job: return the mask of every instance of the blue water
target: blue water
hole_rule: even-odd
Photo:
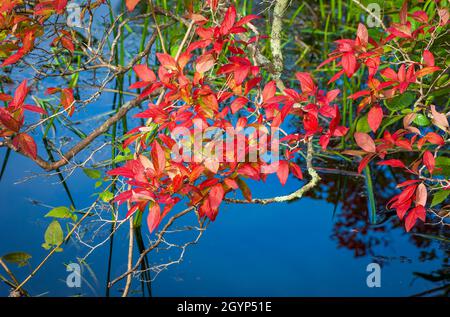
[[[388,240],[388,245],[375,247],[374,254],[387,257],[381,271],[381,288],[369,288],[366,284],[366,266],[375,260],[371,255],[355,258],[353,251],[338,247],[337,241],[331,236],[335,221],[333,217],[333,205],[323,201],[305,198],[293,203],[261,206],[257,205],[223,205],[215,222],[211,224],[197,245],[188,248],[181,264],[175,265],[160,273],[152,285],[153,296],[407,296],[440,286],[412,276],[414,271],[427,273],[440,268],[442,258],[429,261],[419,261],[420,249],[411,243],[410,236],[401,229],[376,234]],[[0,254],[16,251],[28,252],[33,256],[30,265],[22,268],[11,267],[19,279],[23,279],[40,261],[48,253],[41,246],[45,229],[51,220],[43,217],[49,209],[43,206],[32,204],[29,199],[53,206],[70,204],[57,177],[36,177],[20,183],[15,182],[41,171],[23,156],[12,153],[8,167],[0,184]],[[95,278],[84,268],[82,288],[67,288],[65,281],[67,274],[64,263],[76,262],[76,258],[86,255],[86,250],[78,242],[73,241],[64,246],[64,252],[56,254],[25,287],[31,294],[45,296],[103,296],[105,292],[106,269],[108,256],[108,244],[94,251],[86,262],[96,274]],[[94,182],[78,171],[69,179],[68,184],[78,206],[87,207],[94,199],[92,195]],[[119,275],[126,269],[127,229],[124,225],[120,230],[115,240],[112,273],[113,278]],[[283,189],[274,176],[269,178],[267,184],[253,187],[253,195],[259,197],[290,192],[296,189],[301,183],[291,178]],[[168,258],[162,253],[150,255],[150,263],[161,263]],[[112,289],[111,295],[119,296],[123,283]],[[0,287],[0,296],[8,295],[8,289],[3,283]],[[135,281],[132,294],[139,296],[140,285]],[[184,223],[195,224],[194,217],[187,216]],[[434,241],[427,249],[441,249]]]

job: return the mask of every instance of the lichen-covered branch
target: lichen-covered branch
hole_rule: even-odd
[[[273,67],[274,71],[273,76],[275,80],[279,80],[284,66],[282,50],[281,45],[282,29],[283,23],[282,19],[285,12],[287,8],[289,1],[287,0],[277,0],[274,7],[272,26],[270,43],[271,47]]]
[[[310,190],[315,187],[320,180],[320,177],[312,165],[313,155],[314,154],[312,140],[309,140],[307,144],[307,154],[306,158],[307,170],[311,178],[309,182],[297,190],[287,195],[279,196],[271,198],[257,198],[250,200],[252,201],[238,199],[226,198],[224,200],[230,203],[253,204],[264,204],[275,203],[291,201],[298,199],[304,196],[304,194]]]

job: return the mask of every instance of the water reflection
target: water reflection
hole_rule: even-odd
[[[414,278],[424,279],[437,285],[433,288],[415,295],[448,296],[450,291],[450,267],[448,262],[450,250],[447,237],[449,233],[446,225],[420,224],[415,229],[416,233],[408,234],[409,242],[420,251],[416,260],[404,256],[390,257],[377,253],[377,247],[389,248],[392,238],[388,233],[394,230],[404,230],[402,225],[394,211],[385,209],[386,204],[397,192],[395,184],[404,180],[404,175],[395,175],[388,169],[380,167],[374,167],[373,175],[375,175],[373,181],[377,210],[376,224],[369,224],[367,210],[367,197],[364,177],[356,177],[352,174],[347,176],[345,172],[355,170],[355,166],[348,164],[341,164],[336,170],[336,162],[322,162],[320,166],[322,182],[308,196],[312,198],[325,200],[335,205],[334,224],[331,236],[339,248],[345,248],[351,250],[356,258],[370,255],[374,261],[382,266],[395,261],[410,263],[414,261],[424,262],[438,260],[441,268],[428,272],[413,272]]]

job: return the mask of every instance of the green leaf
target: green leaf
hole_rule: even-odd
[[[29,264],[29,260],[33,257],[29,254],[24,252],[11,252],[13,253],[9,253],[1,257],[4,260],[10,263],[12,263],[16,264],[20,267],[22,267],[28,264]]]
[[[431,207],[432,207],[441,203],[450,195],[450,190],[439,190],[433,195],[432,204],[431,202]]]
[[[415,94],[408,92],[405,93],[400,95],[396,97],[390,99],[386,99],[384,103],[389,110],[394,111],[398,111],[406,108],[412,105],[412,104],[416,98]]]
[[[103,202],[108,202],[112,200],[114,198],[114,194],[112,192],[108,191],[103,191],[105,192],[100,193],[99,198],[100,196],[100,200],[101,198]]]
[[[364,116],[359,118],[356,125],[356,131],[359,132],[367,133],[371,132],[371,129],[368,123],[367,115]]]
[[[413,122],[419,126],[429,126],[431,122],[430,121],[425,115],[421,114],[417,114],[417,115]]]
[[[120,154],[116,156],[112,161],[114,163],[119,163],[125,161],[127,161],[133,159],[133,155],[132,154],[128,155],[122,155]]]
[[[436,175],[442,175],[446,177],[450,177],[450,157],[438,156],[435,161],[435,165],[437,170],[433,173]]]
[[[95,188],[97,188],[101,186],[102,185],[102,181],[97,181],[95,184]]]
[[[98,170],[86,168],[84,168],[83,171],[89,178],[93,179],[97,179],[101,177],[101,172]]]
[[[57,207],[49,211],[45,216],[46,217],[51,217],[55,218],[64,219],[69,218],[75,221],[77,220],[77,216],[68,208],[64,206],[59,206],[61,207]]]
[[[403,118],[405,116],[401,115],[393,115],[387,118],[388,119],[383,120],[382,127],[379,132],[379,135],[383,135],[382,134],[387,127],[397,122]]]
[[[63,243],[63,231],[60,224],[57,220],[53,220],[47,228],[44,237],[45,242],[42,245],[43,248],[47,249],[47,250],[57,246]],[[62,248],[59,247],[55,250],[58,252],[62,251]]]

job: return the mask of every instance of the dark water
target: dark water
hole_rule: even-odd
[[[445,246],[433,240],[423,248],[414,243],[410,234],[405,234],[402,228],[391,229],[385,232],[377,232],[376,227],[366,232],[356,232],[363,227],[357,224],[342,228],[340,216],[344,213],[340,207],[334,212],[334,205],[323,200],[306,198],[292,203],[261,206],[224,205],[216,221],[211,224],[197,245],[187,248],[182,264],[172,266],[160,273],[152,284],[153,296],[408,296],[443,285],[416,277],[415,272],[430,273],[443,267]],[[15,185],[15,182],[40,171],[27,159],[17,154],[12,154],[8,168],[0,184],[0,254],[16,251],[25,251],[32,255],[30,267],[13,268],[20,280],[48,253],[41,246],[45,229],[51,220],[42,216],[50,209],[43,206],[33,204],[29,199],[53,206],[69,205],[67,197],[56,177],[37,177]],[[26,289],[33,295],[53,296],[92,295],[101,296],[105,294],[106,271],[108,256],[108,243],[97,249],[88,257],[87,262],[95,274],[95,278],[84,268],[82,288],[67,288],[65,281],[67,274],[64,264],[75,262],[77,257],[83,257],[88,250],[78,242],[73,241],[64,246],[64,252],[56,254],[35,277],[27,284]],[[88,206],[92,201],[93,181],[78,171],[67,181],[78,206]],[[128,239],[125,226],[120,229],[115,241],[112,271],[113,278],[125,271]],[[300,183],[291,178],[283,189],[275,178],[269,177],[267,184],[254,186],[254,196],[266,196],[295,190]],[[382,263],[380,288],[368,288],[366,266],[372,262]],[[355,250],[339,245],[348,235],[367,242],[365,255],[355,257]],[[162,252],[150,255],[150,262],[156,264],[172,259],[176,259],[178,252],[166,254]],[[423,260],[423,251],[436,251],[436,259]],[[132,295],[140,296],[140,283],[134,282]],[[111,291],[112,296],[120,295],[121,284]],[[1,284],[0,295],[7,296],[8,288]],[[192,218],[188,216],[185,223],[195,224]],[[106,226],[102,231],[105,236],[109,230]],[[364,205],[358,212],[366,214]],[[372,241],[385,241],[376,246]],[[337,226],[340,237],[336,236]]]

